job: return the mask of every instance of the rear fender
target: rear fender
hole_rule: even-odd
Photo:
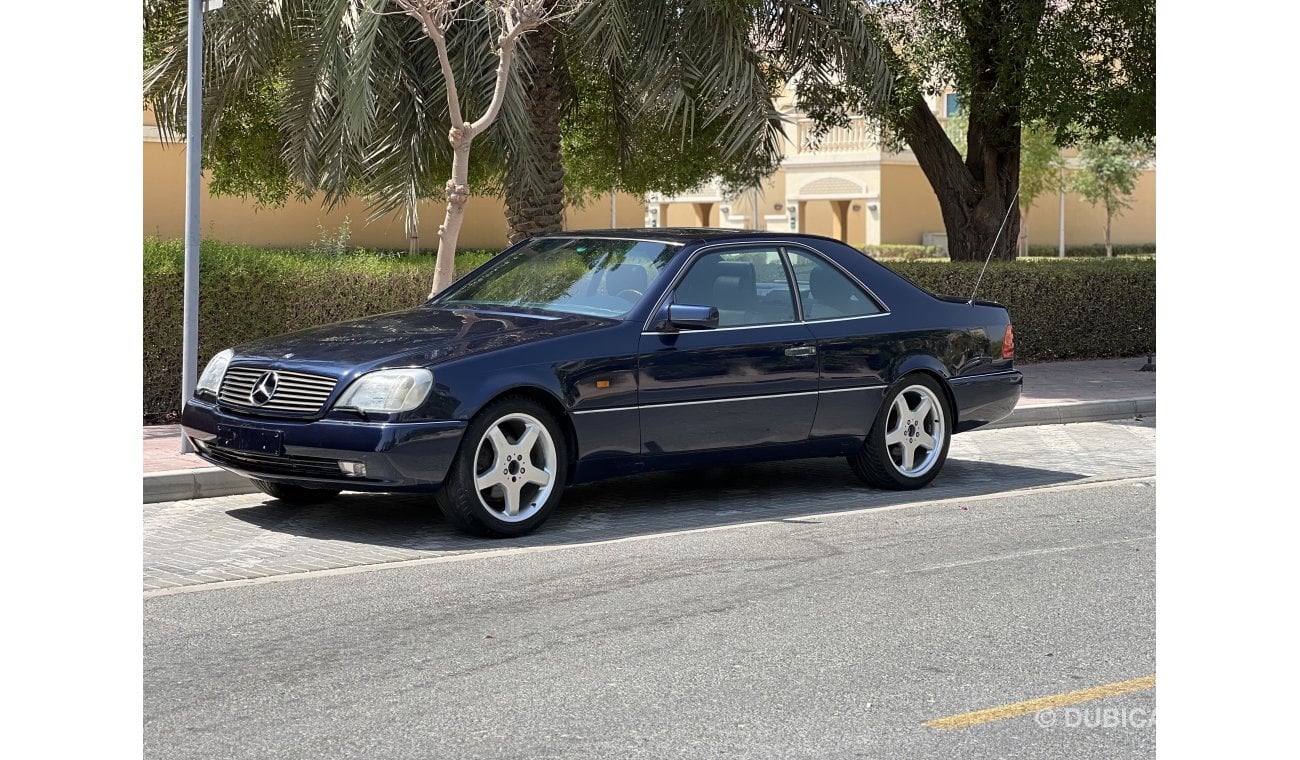
[[[956,431],[959,423],[958,414],[958,406],[952,389],[948,381],[951,376],[948,370],[934,357],[926,355],[915,354],[905,358],[898,366],[891,388],[902,385],[908,375],[916,373],[924,373],[932,376],[937,380],[944,393],[952,416],[951,429]]]
[[[921,354],[913,354],[901,360],[893,374],[895,381],[909,373],[924,370],[945,381],[944,386],[951,374],[947,368],[937,359],[933,356]]]

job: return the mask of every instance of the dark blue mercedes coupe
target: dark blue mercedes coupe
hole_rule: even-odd
[[[922,488],[940,473],[953,435],[999,420],[1013,411],[1023,379],[1013,367],[1013,333],[1008,311],[996,303],[937,297],[836,240],[813,236],[702,229],[648,229],[555,233],[515,244],[419,307],[267,338],[219,352],[207,365],[183,414],[183,429],[203,459],[251,479],[260,490],[286,503],[311,503],[350,491],[429,492],[453,525],[479,535],[514,536],[534,530],[554,511],[566,486],[652,470],[810,457],[843,457],[865,483],[888,489]]]

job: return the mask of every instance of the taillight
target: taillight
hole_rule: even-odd
[[[1014,358],[1014,334],[1012,325],[1010,323],[1006,326],[1002,346],[1002,359],[1007,360]]]

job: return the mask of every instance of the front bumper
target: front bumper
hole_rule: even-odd
[[[205,461],[246,477],[300,486],[360,491],[431,491],[439,488],[451,466],[467,423],[462,421],[399,423],[374,423],[326,419],[310,421],[271,419],[235,414],[221,410],[214,402],[191,398],[182,414],[182,431],[194,444],[198,455]],[[282,445],[273,451],[219,444],[219,427],[275,436]],[[339,466],[339,461],[364,463],[365,476],[345,475]]]

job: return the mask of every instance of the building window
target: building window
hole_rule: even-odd
[[[962,109],[962,104],[960,95],[954,93],[946,94],[945,101],[945,116],[949,118],[959,114]]]

